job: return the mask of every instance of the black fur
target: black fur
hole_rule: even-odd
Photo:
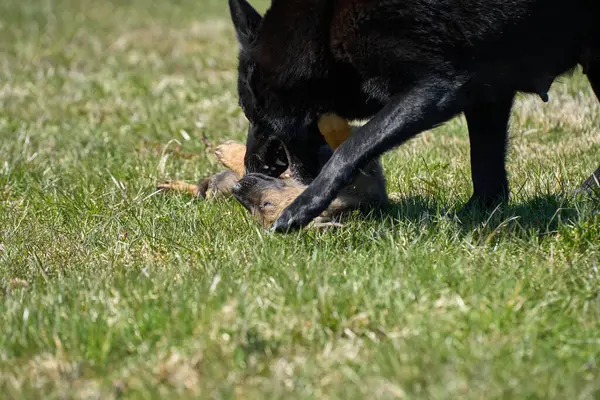
[[[600,86],[600,0],[273,0],[271,7],[261,20],[245,0],[228,0],[240,43],[239,86],[240,103],[250,122],[247,153],[245,163],[248,172],[261,172],[272,157],[263,149],[272,136],[281,140],[295,153],[297,162],[304,167],[316,164],[317,118],[330,111],[351,120],[371,118],[369,122],[341,145],[303,194],[294,201],[274,224],[274,230],[283,231],[304,226],[323,211],[362,165],[414,136],[464,112],[468,121],[474,193],[469,203],[490,206],[507,197],[509,192],[505,164],[508,119],[515,92],[535,93],[547,101],[547,92],[555,78],[582,64],[597,94]]]

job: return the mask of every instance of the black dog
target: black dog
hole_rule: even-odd
[[[554,79],[581,64],[596,93],[600,97],[600,0],[274,0],[264,19],[244,0],[228,0],[240,45],[239,66],[239,94],[241,107],[250,122],[245,163],[246,172],[270,171],[279,147],[272,145],[274,139],[282,140],[295,154],[294,161],[312,183],[283,213],[272,227],[279,232],[304,226],[323,211],[361,166],[395,146],[464,112],[468,124],[471,148],[471,164],[474,193],[467,206],[478,204],[489,206],[507,198],[509,192],[505,164],[508,119],[516,92],[537,93],[544,101]],[[316,127],[317,117],[330,111],[350,120],[373,118],[341,145],[320,171],[315,151],[322,140]]]

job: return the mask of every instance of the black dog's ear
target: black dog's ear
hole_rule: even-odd
[[[239,43],[243,48],[249,46],[254,39],[259,25],[262,19],[259,13],[245,0],[229,0],[229,5],[231,17],[234,25]]]

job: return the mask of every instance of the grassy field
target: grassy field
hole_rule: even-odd
[[[504,213],[461,220],[445,212],[462,206],[471,193],[466,126],[461,117],[383,157],[390,190],[401,195],[386,215],[354,219],[342,229],[280,236],[263,232],[236,201],[204,202],[187,197],[154,193],[154,183],[164,178],[194,180],[219,170],[210,147],[228,139],[243,139],[246,122],[237,105],[235,86],[236,47],[224,0],[6,0],[0,3],[0,394],[1,398],[436,398],[530,398],[591,399],[600,397],[600,218],[598,202],[568,194],[600,164],[600,109],[584,77],[579,74],[554,85],[548,105],[533,96],[519,98],[513,117],[509,170],[514,196]]]

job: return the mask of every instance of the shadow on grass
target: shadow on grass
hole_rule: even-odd
[[[501,204],[494,210],[477,209],[469,210],[462,210],[464,204],[448,205],[433,197],[417,196],[411,196],[395,199],[386,207],[371,213],[369,217],[385,226],[392,228],[399,222],[405,221],[435,229],[434,225],[439,224],[443,219],[452,223],[465,235],[473,235],[480,241],[488,241],[494,237],[501,236],[517,236],[524,239],[535,237],[541,238],[557,235],[560,224],[573,224],[583,216],[592,214],[600,209],[600,197],[596,194],[571,196],[561,195],[542,195]]]

